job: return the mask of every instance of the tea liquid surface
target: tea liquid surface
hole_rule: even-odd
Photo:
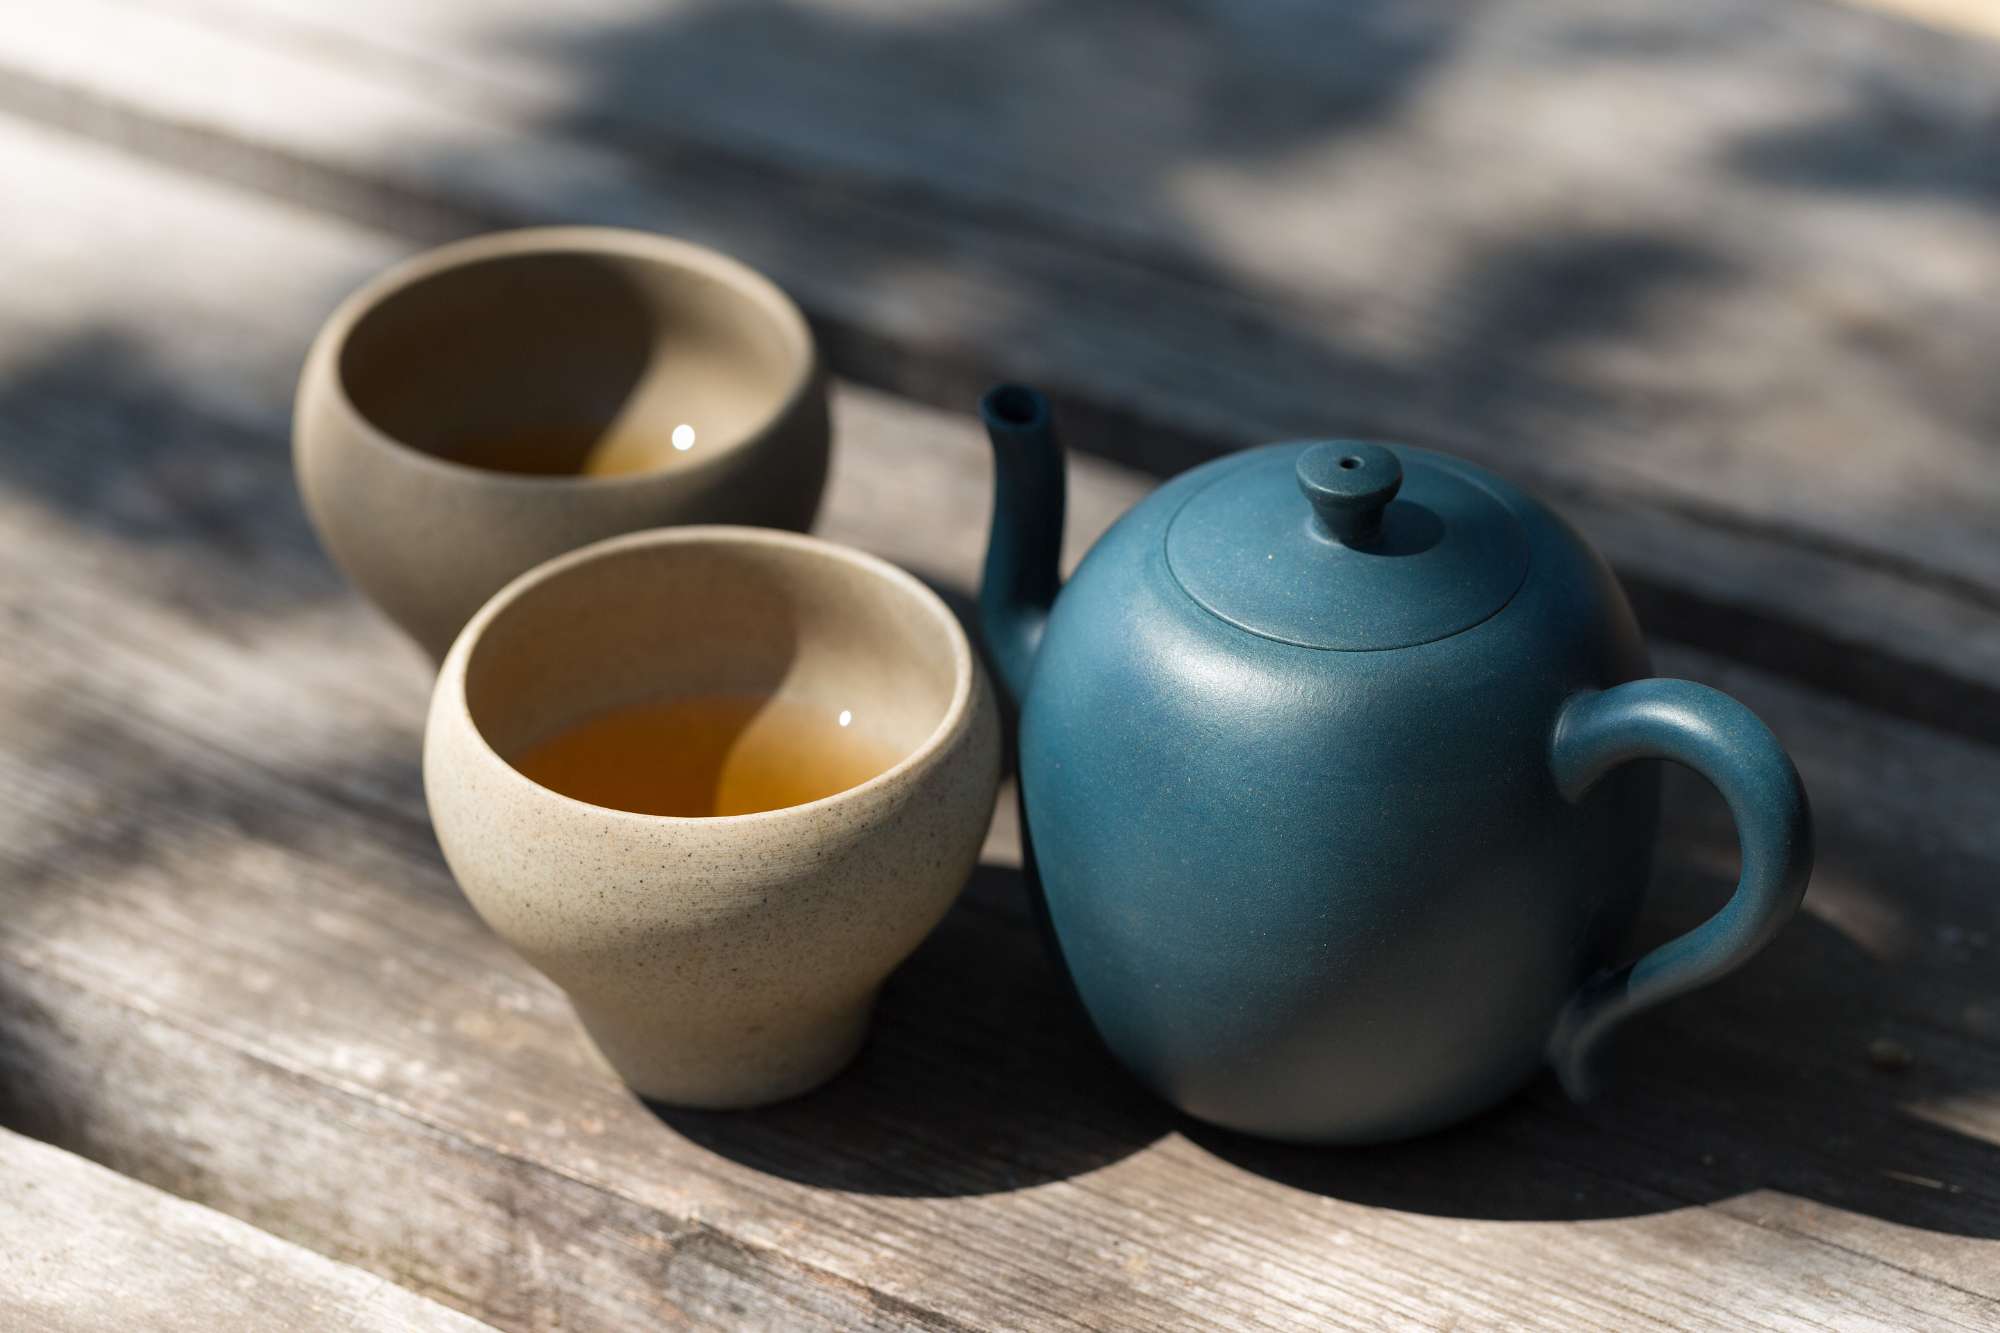
[[[530,475],[610,477],[657,471],[697,455],[697,435],[692,425],[682,424],[665,431],[629,429],[605,434],[595,429],[567,430],[521,430],[502,435],[486,436],[447,452],[446,457],[488,470]]]
[[[513,767],[540,785],[590,804],[640,813],[687,817],[725,816],[770,810],[817,800],[855,786],[894,765],[903,755],[866,731],[865,721],[848,710],[828,709],[770,695],[718,694],[674,697],[613,710],[588,719],[510,758]]]

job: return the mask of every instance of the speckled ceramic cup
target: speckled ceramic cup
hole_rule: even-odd
[[[732,259],[691,244],[641,232],[575,226],[486,235],[421,254],[373,279],[344,302],[322,329],[302,371],[293,428],[296,468],[306,509],[328,552],[358,588],[437,659],[479,606],[510,579],[554,555],[615,534],[670,524],[741,523],[805,530],[815,516],[828,464],[829,438],[825,384],[807,325],[794,304],[768,280]]]
[[[1000,781],[1000,739],[993,694],[958,622],[934,592],[881,559],[807,536],[738,527],[688,527],[616,537],[553,560],[514,581],[477,612],[448,653],[435,688],[425,741],[424,786],[440,844],[457,881],[485,921],[565,991],[597,1046],[636,1092],[668,1103],[717,1108],[755,1105],[805,1092],[843,1068],[860,1046],[878,987],[940,919],[975,865]],[[545,739],[601,712],[664,697],[760,692],[813,708],[852,712],[901,758],[858,786],[814,802],[761,813],[700,819],[637,814],[582,803],[535,784],[507,762]]]

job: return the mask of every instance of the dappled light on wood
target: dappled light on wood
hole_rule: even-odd
[[[2000,1320],[2000,419],[1990,349],[2000,345],[2000,179],[1991,150],[2000,43],[1842,5],[1355,4],[1351,6],[872,0],[602,1],[583,14],[480,0],[408,5],[236,0],[166,8],[87,1],[43,8],[0,40],[0,176],[18,184],[0,264],[0,1154],[24,1181],[0,1209],[0,1324],[27,1254],[103,1278],[116,1245],[198,1297],[281,1291],[407,1328],[1163,1326],[1990,1326]],[[288,455],[293,385],[313,331],[355,284],[429,244],[554,219],[657,229],[720,247],[769,273],[805,308],[832,372],[836,450],[817,533],[896,560],[970,618],[993,480],[971,405],[1001,375],[1046,382],[1071,428],[1066,567],[1164,476],[1247,443],[1355,432],[1457,451],[1540,495],[1608,556],[1652,641],[1654,670],[1727,689],[1764,716],[1798,762],[1818,817],[1820,863],[1799,917],[1750,967],[1635,1023],[1606,1097],[1577,1108],[1546,1078],[1474,1122],[1413,1143],[1342,1153],[1262,1144],[1179,1117],[1123,1076],[1071,1001],[1031,906],[1009,792],[970,889],[885,990],[857,1063],[812,1096],[740,1116],[648,1107],[618,1084],[558,991],[507,949],[453,887],[426,816],[418,758],[431,666],[339,578],[307,528]],[[1703,921],[1736,882],[1738,843],[1720,798],[1675,769],[1638,945]],[[722,436],[694,413],[666,414],[646,444],[692,469]],[[89,1220],[97,1247],[82,1259],[45,1249]],[[128,1304],[100,1326],[172,1327]]]

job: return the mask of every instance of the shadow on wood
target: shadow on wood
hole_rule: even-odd
[[[287,613],[345,595],[343,586],[318,549],[298,500],[282,417],[266,421],[219,411],[216,404],[241,394],[241,386],[182,385],[136,340],[121,332],[86,326],[8,367],[0,387],[0,486],[32,497],[51,515],[94,537],[116,543],[127,557],[126,576],[156,598],[218,622]]]
[[[749,1112],[702,1112],[651,1104],[660,1120],[694,1142],[746,1166],[814,1186],[853,1192],[922,1197],[962,1196],[1021,1189],[1094,1171],[1146,1147],[1169,1129],[1173,1113],[1151,1099],[1109,1060],[1034,937],[1022,927],[1024,877],[1012,868],[982,864],[954,912],[884,989],[869,1042],[854,1065],[821,1089],[793,1101]]]
[[[1962,462],[2000,414],[1972,348],[1990,344],[1990,310],[1870,276],[1871,242],[1831,226],[1818,189],[1991,208],[1998,192],[1983,129],[1992,50],[1872,18],[1701,6],[1672,14],[1521,5],[1475,15],[1443,5],[1346,5],[1335,18],[1297,7],[1031,3],[902,13],[762,0],[589,29],[532,22],[500,28],[493,45],[564,71],[582,92],[544,117],[543,129],[625,153],[666,190],[698,178],[733,196],[773,187],[843,220],[800,233],[791,208],[773,207],[715,237],[782,273],[838,268],[856,302],[804,292],[835,369],[859,380],[960,409],[999,374],[1047,378],[1074,446],[1163,477],[1240,445],[1296,434],[1378,434],[1467,454],[1557,497],[1668,509],[1690,547],[1732,532],[1811,553],[1831,571],[1886,571],[1960,609],[1992,609],[1980,472]],[[1926,723],[2000,738],[2000,693],[1983,670],[1938,670],[1918,644],[1875,633],[1862,601],[1806,609],[1746,573],[1714,590],[1621,547],[1609,555],[1671,609],[1675,635]],[[916,336],[886,334],[879,310],[938,301],[950,317]],[[1616,149],[1582,126],[1629,122],[1661,129]],[[899,230],[913,218],[960,233],[944,254]],[[1046,255],[993,248],[995,232],[1089,267],[1082,283]],[[1806,282],[1788,235],[1830,249]],[[1832,36],[1828,26],[1879,31],[1881,49]],[[1470,132],[1498,104],[1505,137]],[[1744,636],[1745,606],[1770,628]],[[1865,440],[1884,462],[1854,466]],[[1757,86],[1756,99],[1709,92]]]
[[[1638,1020],[1613,1044],[1614,1075],[1604,1098],[1573,1106],[1546,1075],[1510,1102],[1458,1128],[1409,1143],[1357,1150],[1317,1150],[1270,1144],[1188,1122],[1189,1137],[1232,1163],[1290,1186],[1372,1206],[1441,1216],[1501,1220],[1583,1220],[1651,1214],[1771,1191],[1911,1227],[1981,1238],[2000,1238],[2000,1144],[1949,1124],[1952,1104],[2000,1100],[2000,1059],[1971,1032],[1927,1027],[1908,1012],[1913,1001],[1853,938],[1814,914],[1802,912],[1767,951],[1737,975]],[[1725,896],[1733,881],[1670,850],[1654,888],[1642,937],[1654,943],[1695,923]]]

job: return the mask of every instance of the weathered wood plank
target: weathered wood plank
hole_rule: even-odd
[[[423,819],[415,748],[427,684],[421,662],[323,567],[289,495],[284,372],[320,304],[399,241],[0,123],[0,170],[49,192],[51,217],[0,258],[0,284],[30,294],[0,312],[0,735],[0,1119],[509,1328],[735,1323],[772,1326],[1065,1326],[1980,1327],[2000,1318],[2000,1051],[1992,951],[2000,937],[2000,754],[1669,647],[1661,665],[1738,690],[1794,748],[1817,802],[1825,848],[1806,915],[1750,971],[1662,1013],[1633,1036],[1636,1069],[1608,1103],[1579,1111],[1545,1085],[1465,1130],[1379,1153],[1306,1153],[1252,1144],[1176,1119],[1121,1080],[1068,1008],[1025,917],[1004,818],[974,889],[886,994],[873,1042],[855,1069],[816,1097],[749,1116],[655,1115],[629,1098],[589,1051],[559,995],[504,951],[452,889]],[[842,444],[824,530],[903,559],[962,599],[977,561],[985,456],[969,420],[843,390]],[[1686,924],[1725,890],[1734,841],[1712,796],[1675,781],[1651,932]],[[1086,540],[1148,482],[1100,462],[1078,467],[1074,537]],[[1895,1072],[1869,1063],[1875,1041],[1899,1042],[1913,1063]]]
[[[0,1198],[0,1325],[43,1333],[226,1333],[231,1330],[382,1330],[386,1333],[469,1333],[489,1326],[419,1298],[380,1278],[288,1244],[237,1220],[124,1177],[60,1149],[0,1129],[0,1171],[10,1183]]]
[[[1470,1285],[1466,1318],[1573,1324],[1699,1321],[1674,1302],[1699,1299],[1722,1327],[1796,1308],[1886,1326],[1946,1321],[1959,1297],[1840,1251],[1855,1248],[1970,1290],[1993,1294],[1994,1057],[1964,1042],[1988,975],[1975,937],[1995,923],[1954,913],[1957,937],[1932,932],[1935,917],[1852,882],[1854,857],[1841,857],[1829,912],[1850,934],[1811,918],[1741,987],[1649,1036],[1656,1065],[1603,1113],[1574,1114],[1545,1090],[1461,1135],[1380,1154],[1306,1154],[1259,1148],[1165,1118],[1110,1079],[1060,1003],[998,871],[896,986],[864,1066],[822,1098],[758,1117],[646,1117],[596,1066],[557,999],[499,950],[453,900],[435,864],[383,855],[377,817],[274,792],[291,785],[235,756],[147,758],[129,747],[114,756],[125,771],[184,770],[171,812],[126,801],[122,823],[145,825],[147,851],[63,852],[8,941],[11,1117],[73,1136],[80,1147],[516,1326],[637,1319],[713,1278],[689,1258],[665,1275],[641,1241],[702,1218],[723,1256],[834,1248],[842,1266],[926,1306],[957,1287],[968,1322],[1041,1322],[1045,1290],[1087,1322],[1130,1311],[1162,1322],[1270,1316],[1272,1300],[1294,1302],[1300,1319],[1409,1319],[1457,1307],[1424,1291],[1432,1263]],[[1714,892],[1721,843],[1683,794],[1673,916]],[[1886,1033],[1917,1051],[1918,1069],[1890,1076],[1866,1068],[1866,1041]],[[1930,972],[1934,993],[1869,995],[1870,982]],[[1630,1270],[1633,1285],[1579,1297],[1594,1265]],[[1904,959],[1843,988],[1869,949]],[[1702,1204],[1755,1221],[1750,1236],[1703,1220]],[[1583,1236],[1523,1222],[1594,1218]],[[1824,1252],[1799,1238],[1824,1230],[1842,1249]],[[177,689],[170,676],[136,693],[154,700]],[[138,881],[108,900],[93,882]],[[1852,743],[1898,760],[1865,730]],[[1786,729],[1838,719],[1778,715]]]
[[[1300,1154],[1260,1148],[1173,1121],[1117,1084],[1062,1007],[1003,872],[997,870],[893,990],[863,1068],[820,1099],[756,1117],[647,1117],[597,1066],[556,997],[494,944],[454,898],[416,828],[391,822],[373,803],[416,809],[414,760],[358,753],[349,772],[240,708],[176,740],[215,680],[238,678],[256,649],[199,647],[175,666],[117,662],[107,678],[35,707],[26,769],[7,772],[5,810],[95,787],[103,826],[9,828],[8,846],[29,848],[4,945],[18,996],[8,1007],[16,1117],[73,1136],[78,1146],[517,1327],[652,1314],[709,1274],[698,1262],[662,1281],[657,1255],[618,1238],[713,1225],[722,1254],[778,1254],[965,1322],[1046,1322],[1051,1299],[1086,1323],[1125,1314],[1249,1325],[1257,1315],[1365,1322],[1453,1313],[1484,1321],[1699,1324],[1677,1301],[1700,1300],[1719,1326],[1806,1311],[1883,1324],[1991,1317],[1963,1293],[1993,1291],[1996,1057],[1971,1025],[1990,992],[1991,905],[1976,897],[1989,834],[1960,805],[1880,841],[1854,833],[1856,806],[1881,799],[1852,767],[1858,750],[1893,769],[1912,762],[1895,729],[1745,691],[1799,745],[1834,843],[1815,905],[1846,930],[1811,917],[1743,982],[1679,1009],[1649,1036],[1657,1063],[1600,1113],[1573,1113],[1545,1090],[1462,1135],[1385,1154]],[[1679,789],[1666,919],[1683,919],[1727,870],[1727,834]],[[1995,774],[1990,753],[1917,744],[1917,760],[1974,804]],[[17,676],[43,680],[86,647],[63,596]],[[1937,849],[1912,867],[1944,902],[1906,901],[1866,874],[1905,837]],[[1919,1068],[1896,1077],[1867,1069],[1867,1041],[1885,1034],[1917,1052]],[[1437,1298],[1409,1267],[1413,1251],[1473,1294]],[[188,637],[126,616],[135,656]],[[1583,1236],[1521,1222],[1596,1218]],[[1600,1265],[1632,1274],[1630,1287],[1594,1283]],[[70,594],[100,606],[115,584]],[[114,1096],[127,1079],[151,1098]],[[291,1172],[273,1189],[274,1152]]]
[[[422,238],[558,216],[662,227],[721,243],[771,271],[801,296],[845,373],[955,407],[1001,372],[1042,378],[1059,390],[1080,446],[1160,471],[1242,442],[1330,429],[1394,434],[1480,457],[1562,499],[1613,557],[1648,613],[1682,638],[1919,720],[2000,739],[2000,472],[1991,467],[1992,395],[1977,349],[2000,339],[1987,292],[2000,278],[1990,219],[2000,188],[1983,148],[2000,83],[2000,49],[1817,4],[1393,6],[1245,11],[1236,6],[658,5],[601,0],[554,21],[518,6],[245,0],[161,10],[84,0],[19,24],[0,54],[0,107]]]

